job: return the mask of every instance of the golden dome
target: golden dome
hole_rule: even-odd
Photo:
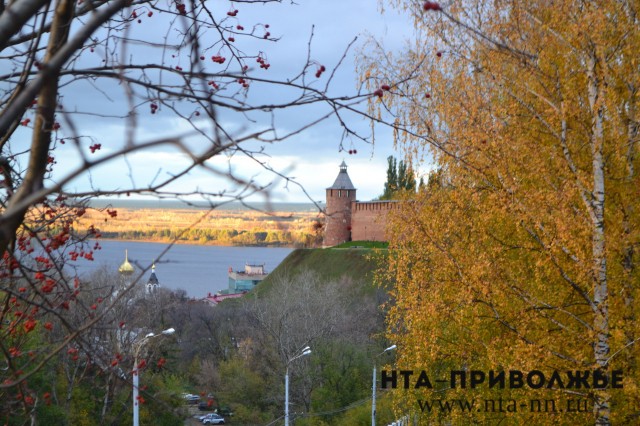
[[[125,260],[122,264],[118,269],[118,271],[122,274],[129,275],[134,273],[135,272],[135,268],[129,263],[128,258],[128,252],[129,251],[125,250]]]

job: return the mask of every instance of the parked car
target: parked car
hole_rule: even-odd
[[[210,413],[205,416],[200,421],[204,424],[210,424],[214,425],[221,424],[225,424],[225,422],[224,418],[219,415],[214,413]]]
[[[215,413],[220,415],[223,417],[230,417],[234,415],[234,414],[230,409],[229,407],[219,407],[214,410]]]
[[[187,393],[183,393],[185,394],[182,394],[183,399],[189,404],[196,404],[200,401],[200,397],[198,395]]]

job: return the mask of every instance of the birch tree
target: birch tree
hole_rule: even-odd
[[[638,91],[640,79],[636,52],[640,46],[637,3],[576,1],[538,2],[426,2],[418,7],[415,2],[389,1],[392,6],[405,10],[415,24],[416,35],[404,53],[382,52],[364,55],[363,78],[374,89],[390,78],[402,76],[408,83],[388,88],[371,104],[372,110],[390,114],[397,131],[397,144],[417,160],[430,154],[439,169],[444,183],[420,193],[397,214],[392,224],[391,259],[387,277],[398,282],[389,316],[389,339],[398,342],[401,362],[406,366],[450,370],[495,370],[598,371],[611,379],[614,369],[623,371],[622,387],[568,389],[555,384],[532,396],[532,391],[484,389],[484,398],[547,398],[560,400],[578,396],[588,401],[589,413],[566,413],[550,416],[535,416],[536,423],[592,424],[634,423],[640,415],[637,320],[638,277],[636,254],[640,238],[638,210]],[[530,423],[532,414],[513,413],[499,414],[484,411],[472,415],[487,420],[506,416],[509,424]],[[460,388],[446,391],[449,395],[472,396]],[[401,397],[414,404],[418,394],[401,393]],[[421,71],[407,74],[417,63]]]

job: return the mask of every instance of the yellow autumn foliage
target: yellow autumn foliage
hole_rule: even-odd
[[[411,1],[388,1],[413,16],[417,36],[406,52],[382,52],[362,59],[371,89],[387,81],[406,81],[371,106],[372,110],[393,112],[398,144],[415,163],[429,157],[440,171],[438,179],[399,209],[387,230],[391,240],[389,268],[379,279],[394,283],[388,311],[388,338],[398,345],[398,369],[428,372],[435,389],[397,389],[397,412],[411,412],[423,424],[636,424],[640,421],[638,309],[640,222],[640,118],[638,111],[640,33],[639,2],[543,1],[473,1],[441,3],[442,11],[425,10]],[[424,409],[426,401],[476,401],[472,411],[455,404],[452,409]],[[525,386],[508,386],[509,371],[524,372]],[[451,388],[450,372],[463,371],[468,383]],[[505,388],[487,383],[489,373],[507,376]],[[606,374],[610,385],[599,390],[593,375]],[[487,379],[470,388],[470,376],[486,373]],[[538,386],[539,373],[534,373],[528,386],[525,375],[533,371],[544,373],[544,386]],[[590,379],[581,382],[575,376],[586,374]],[[551,379],[555,371],[563,380]]]

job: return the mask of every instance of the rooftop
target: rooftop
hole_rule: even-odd
[[[335,189],[352,190],[356,189],[351,181],[347,172],[347,167],[346,163],[342,160],[339,173],[335,181],[332,186],[326,189]]]

